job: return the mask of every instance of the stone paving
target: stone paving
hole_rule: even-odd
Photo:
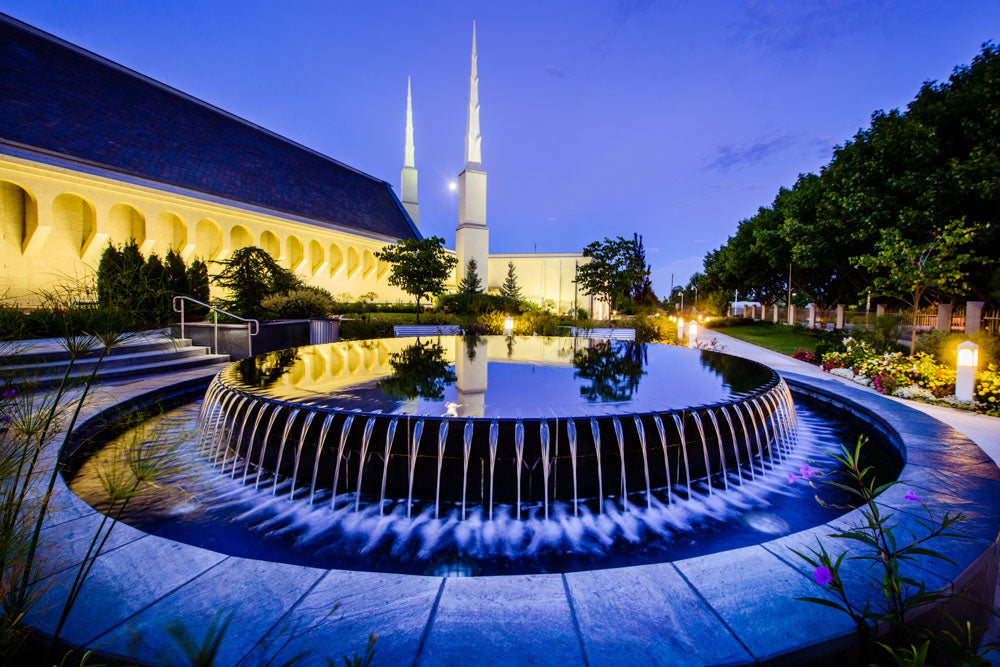
[[[856,512],[815,528],[750,547],[668,563],[562,574],[453,578],[325,570],[233,557],[148,535],[124,525],[117,526],[86,583],[64,633],[66,640],[156,665],[178,660],[165,629],[169,622],[182,622],[199,640],[216,612],[235,614],[221,645],[220,664],[253,664],[275,656],[281,661],[311,649],[304,664],[326,664],[324,659],[363,650],[369,633],[378,633],[376,664],[620,664],[740,664],[821,656],[851,644],[854,630],[848,618],[833,610],[796,601],[794,597],[827,595],[788,548],[815,543],[815,538],[843,528]],[[937,420],[854,385],[848,386],[781,359],[768,359],[797,389],[843,403],[886,429],[897,446],[905,439],[907,463],[902,476],[936,507],[966,510],[974,539],[943,547],[957,565],[943,568],[933,562],[918,562],[909,568],[934,588],[957,590],[973,583],[979,590],[993,591],[996,584],[997,536],[1000,520],[992,508],[1000,497],[1000,471],[971,440]],[[27,621],[44,632],[53,630],[63,596],[99,516],[60,483],[44,533],[47,567],[40,583],[48,596]],[[138,399],[178,382],[206,383],[210,373],[200,370],[103,385],[84,417],[120,401]],[[905,489],[896,487],[880,497],[880,504],[913,528],[920,514],[903,497]],[[763,353],[734,347],[728,351],[746,355]]]

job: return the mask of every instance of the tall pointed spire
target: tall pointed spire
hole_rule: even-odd
[[[465,168],[470,169],[480,170],[482,161],[481,150],[481,144],[482,140],[480,132],[479,109],[478,82],[476,39],[476,24],[474,19],[473,29],[468,107],[467,112],[467,131],[465,141]]]
[[[460,280],[466,276],[469,261],[474,259],[487,290],[491,287],[489,265],[489,230],[486,223],[486,174],[482,166],[481,141],[479,115],[478,83],[476,37],[476,25],[474,21],[467,115],[467,130],[465,140],[465,166],[458,179],[459,208],[458,213],[458,226],[456,230],[456,254],[459,262],[457,276]]]
[[[401,202],[415,225],[419,225],[419,207],[417,198],[418,182],[418,173],[415,167],[415,152],[413,136],[412,107],[412,96],[411,79],[408,75],[407,88],[406,121],[404,156],[404,163],[401,173],[401,183],[400,196]]]
[[[406,116],[405,144],[404,155],[404,167],[415,167],[415,153],[413,137],[412,107],[411,84],[411,79],[408,75]]]

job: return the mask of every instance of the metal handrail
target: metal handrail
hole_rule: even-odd
[[[185,301],[189,301],[211,310],[213,314],[214,348],[213,353],[218,355],[218,314],[220,313],[240,321],[247,323],[248,341],[248,356],[252,356],[252,337],[260,333],[260,321],[250,318],[244,318],[186,295],[174,295],[172,302],[172,308],[174,312],[180,313],[180,327],[181,339],[185,338],[185,310],[184,305]]]

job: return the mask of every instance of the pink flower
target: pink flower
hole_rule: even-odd
[[[820,565],[814,571],[814,578],[817,584],[822,585],[828,585],[832,580],[832,573],[828,567]]]
[[[913,489],[908,489],[904,499],[908,501],[913,501],[921,503],[924,502],[920,498],[915,495]]]
[[[808,464],[803,464],[800,468],[800,473],[802,478],[806,480],[810,479],[812,475],[818,473],[819,471],[811,468]]]
[[[788,484],[794,484],[797,478],[793,473],[789,473],[787,474]]]

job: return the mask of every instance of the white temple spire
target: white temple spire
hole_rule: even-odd
[[[405,134],[404,163],[401,173],[401,179],[400,200],[415,225],[419,225],[419,208],[417,196],[418,186],[418,173],[415,167],[415,152],[413,136],[411,79],[408,75],[407,88],[406,119]]]
[[[467,131],[465,141],[465,165],[467,169],[480,170],[482,165],[481,144],[482,140],[480,132],[479,111],[478,80],[476,38],[476,25],[474,19],[473,26],[473,32],[467,115]]]
[[[404,159],[404,167],[415,167],[415,153],[413,137],[412,107],[411,84],[411,79],[408,75],[407,92],[406,121]]]

